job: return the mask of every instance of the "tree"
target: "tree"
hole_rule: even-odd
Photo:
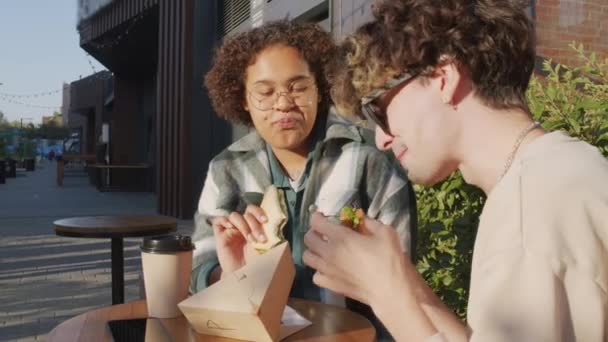
[[[70,129],[66,127],[59,126],[53,121],[48,122],[50,123],[40,125],[38,132],[38,136],[41,138],[56,140],[61,140],[69,137],[70,133]]]
[[[5,116],[5,115],[1,110],[0,113],[0,129],[5,129],[10,127],[10,125],[8,121]]]

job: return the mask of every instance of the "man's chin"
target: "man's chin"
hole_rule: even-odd
[[[432,186],[440,182],[442,180],[437,177],[434,177],[431,173],[421,172],[417,172],[416,170],[408,169],[407,170],[407,176],[410,182],[420,185],[425,186]]]

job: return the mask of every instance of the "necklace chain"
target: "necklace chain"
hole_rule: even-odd
[[[523,141],[526,136],[532,131],[540,126],[540,122],[533,122],[520,133],[504,165],[503,170],[501,174],[498,179],[499,182],[502,179],[509,169],[514,159],[514,157],[520,145]]]

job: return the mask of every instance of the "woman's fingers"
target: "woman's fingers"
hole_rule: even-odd
[[[253,236],[254,240],[260,242],[264,242],[267,240],[266,239],[263,228],[261,224],[258,220],[252,213],[248,212],[246,212],[243,216],[249,227]]]
[[[253,205],[248,205],[245,211],[247,213],[252,214],[260,223],[264,223],[268,220],[267,219],[266,215],[263,209],[257,206]]]
[[[212,227],[217,241],[220,245],[224,245],[229,244],[232,239],[237,236],[241,236],[241,234],[228,219],[227,217],[215,217],[211,222]]]
[[[241,214],[236,212],[232,212],[228,217],[229,220],[232,225],[249,241],[254,241],[251,232],[249,225],[245,219]]]
[[[263,210],[258,207],[249,206],[244,216],[237,212],[233,212],[226,217],[217,217],[212,220],[212,226],[216,235],[219,234],[231,236],[238,232],[240,234],[250,242],[266,242],[266,237],[263,232],[262,224],[259,220],[260,216],[265,220],[267,219],[263,214]]]
[[[249,226],[256,241],[265,242],[267,238],[265,235],[264,230],[262,225],[267,222],[267,218],[264,212],[260,207],[253,205],[248,205],[248,207],[246,208],[244,217],[249,224]]]
[[[211,223],[214,230],[220,230],[231,229],[235,227],[230,223],[230,222],[227,217],[221,216],[223,217],[217,217],[212,220]]]

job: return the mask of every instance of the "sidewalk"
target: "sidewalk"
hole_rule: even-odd
[[[110,239],[86,239],[59,237],[54,234],[52,224],[54,220],[67,217],[89,215],[156,214],[155,194],[149,193],[101,193],[88,183],[88,179],[83,172],[67,172],[63,187],[58,187],[55,182],[55,164],[47,161],[33,172],[18,171],[18,178],[7,178],[7,183],[0,186],[0,341],[40,341],[45,339],[45,335],[58,324],[74,316],[95,308],[111,305]],[[138,275],[141,269],[139,246],[142,238],[129,238],[124,241],[125,271],[125,302],[139,298]],[[181,233],[191,234],[192,221],[180,221],[178,229]]]

